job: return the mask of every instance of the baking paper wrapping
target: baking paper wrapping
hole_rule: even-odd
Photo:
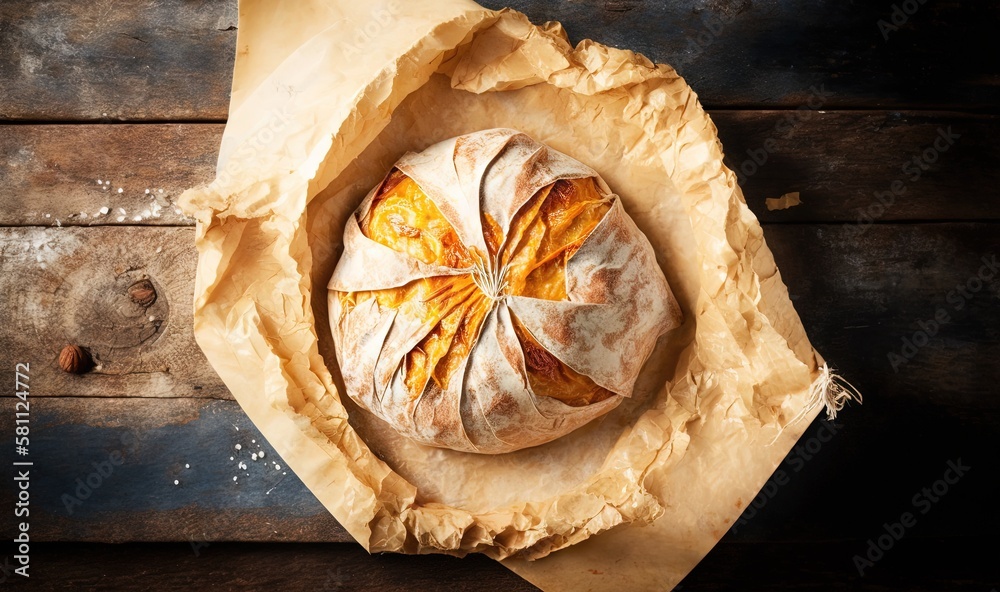
[[[183,194],[183,209],[197,218],[196,339],[243,408],[291,468],[359,543],[372,552],[487,554],[546,590],[668,589],[677,583],[728,530],[818,411],[830,375],[804,333],[755,217],[745,203],[733,173],[724,166],[716,129],[685,82],[669,66],[654,64],[640,55],[586,41],[572,48],[559,24],[534,25],[518,12],[485,10],[469,0],[369,3],[317,0],[284,3],[242,0],[231,108],[214,182]],[[685,316],[683,325],[662,337],[639,377],[633,397],[603,417],[550,444],[491,457],[426,447],[402,438],[345,397],[327,323],[326,286],[341,252],[341,232],[350,213],[399,157],[453,136],[494,127],[515,128],[599,171],[648,240]]]

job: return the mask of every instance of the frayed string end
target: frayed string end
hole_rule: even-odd
[[[785,430],[785,427],[797,424],[801,419],[809,414],[818,405],[822,404],[826,411],[827,419],[833,421],[848,402],[855,401],[862,404],[862,396],[858,389],[845,379],[832,371],[826,363],[820,369],[820,374],[811,384],[809,392],[809,401],[792,420],[786,423],[766,446],[774,444]]]
[[[848,402],[855,401],[860,404],[864,401],[859,390],[845,379],[831,370],[825,363],[820,370],[820,375],[811,387],[811,403],[807,408],[812,409],[817,404],[822,404],[825,408],[828,420],[834,420]]]

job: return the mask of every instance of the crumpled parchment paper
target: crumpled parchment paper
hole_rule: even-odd
[[[306,0],[290,3],[242,0],[232,100],[215,182],[182,195],[182,208],[198,219],[195,338],[245,411],[293,470],[357,541],[371,551],[486,553],[545,590],[668,589],[680,581],[727,531],[817,413],[829,374],[808,341],[756,221],[723,158],[715,127],[688,86],[669,66],[653,64],[641,55],[585,41],[572,48],[558,22],[535,26],[518,12],[485,10],[469,0],[361,2]],[[344,397],[327,321],[326,286],[341,252],[341,234],[346,218],[400,156],[456,135],[496,127],[516,128],[595,169],[619,195],[626,210],[649,239],[684,314],[684,324],[663,337],[642,371],[633,398],[598,420],[548,445],[490,457],[425,447],[404,439]]]

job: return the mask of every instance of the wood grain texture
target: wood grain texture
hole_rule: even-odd
[[[885,37],[879,27],[880,19],[892,24],[893,2],[864,3],[821,0],[804,5],[793,0],[754,2],[747,0],[686,0],[679,2],[658,2],[650,0],[587,0],[572,2],[548,2],[536,0],[483,0],[482,5],[492,8],[509,6],[528,15],[533,22],[560,21],[574,43],[586,38],[643,54],[655,62],[672,64],[696,91],[704,105],[711,107],[800,107],[810,98],[812,87],[824,86],[833,95],[825,102],[826,108],[851,107],[879,107],[980,109],[995,110],[1000,104],[1000,44],[992,29],[1000,16],[1000,6],[995,2],[921,2],[913,15],[901,14],[906,21]]]
[[[853,562],[853,556],[866,553],[867,540],[777,543],[732,544],[724,541],[717,545],[709,554],[681,583],[675,590],[686,592],[706,590],[761,592],[783,591],[806,592],[823,592],[832,590],[931,592],[991,592],[1000,582],[1000,573],[982,551],[992,544],[989,537],[980,535],[962,539],[902,539],[877,563],[859,575]]]
[[[806,110],[802,111],[711,111],[726,155],[725,163],[736,173],[749,207],[762,222],[874,222],[936,220],[1000,220],[1000,152],[1000,119],[992,116],[972,116],[955,113],[843,111]],[[802,204],[786,210],[768,211],[764,200],[799,191]]]
[[[13,447],[0,449],[0,462],[34,461],[31,504],[31,535],[34,541],[130,542],[191,542],[242,541],[343,542],[352,540],[274,451],[233,400],[110,398],[101,399],[33,397],[30,451],[28,457],[15,457]],[[881,536],[884,523],[898,520],[903,511],[917,512],[911,498],[941,478],[952,460],[972,468],[919,522],[907,537],[914,540],[962,536],[971,522],[988,531],[1000,526],[1000,518],[982,511],[999,492],[993,478],[998,463],[980,443],[989,440],[1000,415],[996,410],[981,411],[967,421],[938,416],[940,406],[881,398],[871,390],[865,407],[848,409],[836,422],[815,421],[804,435],[776,473],[722,541],[739,543],[816,542]],[[1,488],[0,503],[14,505],[14,488]],[[251,454],[262,450],[266,454],[254,462]],[[886,434],[887,424],[894,425],[891,437]],[[2,523],[13,525],[10,515]]]
[[[781,468],[790,479],[750,508],[728,537],[740,541],[811,541],[877,535],[883,522],[898,517],[915,494],[941,477],[949,460],[962,459],[975,469],[921,524],[920,537],[962,535],[973,522],[984,528],[1000,528],[1000,518],[981,512],[1000,492],[991,477],[999,467],[986,442],[995,442],[995,427],[1000,421],[1000,399],[994,396],[1000,370],[993,362],[1000,354],[1000,272],[987,279],[1000,242],[995,224],[894,224],[876,225],[770,225],[764,232],[811,339],[820,352],[867,396],[865,405],[844,410],[834,438],[822,422],[815,422]],[[245,507],[220,485],[234,476],[226,452],[239,441],[225,439],[252,430],[234,401],[138,398],[158,395],[142,382],[106,387],[100,374],[69,377],[46,370],[57,352],[25,340],[5,343],[1,356],[9,384],[14,361],[31,361],[36,409],[44,418],[39,463],[49,475],[38,496],[52,526],[38,534],[50,540],[187,540],[202,522],[212,534],[206,540],[262,540],[292,532],[284,540],[329,540],[311,527],[325,515],[304,487],[281,485],[286,507],[308,509],[289,515],[270,505]],[[135,490],[123,499],[100,496],[74,516],[61,515],[61,496],[91,465],[117,449],[124,429],[134,429],[155,441],[121,477],[121,487]],[[179,228],[101,228],[83,229],[5,229],[12,245],[30,244],[35,236],[82,245],[128,244],[141,253],[171,241],[188,246],[194,230]],[[193,376],[209,376],[212,371],[191,343],[184,349],[191,365],[164,394],[203,395],[213,383],[216,396],[223,396],[224,386],[206,381],[202,391],[190,391]],[[31,322],[51,327],[42,311],[60,309],[37,296],[35,308],[26,308],[19,334],[38,335]],[[190,306],[174,306],[168,289],[168,327],[190,336]],[[170,485],[184,462],[198,458],[198,480],[177,490]],[[176,274],[194,264],[190,246],[175,247],[168,259]],[[923,346],[909,353],[903,339],[920,344],[919,331],[929,331],[941,308],[949,315]],[[23,264],[0,277],[37,278],[31,257],[22,257]],[[155,360],[153,349],[146,356],[123,356],[119,363]],[[145,269],[155,282],[160,277],[156,260]],[[65,289],[87,281],[67,277]],[[43,295],[55,279],[39,281]],[[894,369],[890,352],[904,357]],[[147,380],[142,372],[121,380]],[[68,255],[54,258],[69,264],[76,260]],[[49,399],[50,394],[87,396]],[[269,534],[262,524],[270,524],[279,532]],[[246,514],[224,514],[227,506]],[[99,260],[93,252],[82,260]]]
[[[741,183],[815,347],[866,395],[864,406],[848,408],[834,424],[816,420],[729,533],[683,582],[680,590],[990,590],[1000,587],[1000,573],[982,557],[1000,520],[990,509],[1000,493],[995,477],[1000,373],[1000,276],[989,275],[1000,247],[997,118],[1000,99],[999,2],[924,2],[895,29],[878,29],[904,2],[859,3],[726,0],[586,0],[563,2],[483,0],[488,7],[514,6],[536,21],[561,20],[573,41],[589,38],[675,65],[711,110],[732,168],[739,170],[765,147],[767,160]],[[13,589],[427,590],[534,589],[486,558],[370,556],[353,543],[235,544],[218,541],[350,541],[345,532],[278,458],[215,375],[192,339],[193,228],[169,203],[182,189],[210,179],[227,106],[236,34],[236,0],[140,0],[133,3],[8,0],[0,3],[0,119],[19,123],[0,127],[0,226],[38,226],[0,229],[0,379],[10,385],[14,362],[32,363],[32,576]],[[915,505],[914,497],[937,482],[955,460],[971,467],[862,578],[851,560]],[[102,368],[77,378],[56,367],[59,348],[70,339],[92,347]],[[961,137],[913,180],[902,166],[933,144],[939,128],[951,126]],[[159,294],[148,310],[127,300],[127,286],[147,277]],[[804,204],[787,210],[767,212],[763,199],[799,190]],[[878,198],[897,179],[904,189],[887,207]],[[49,228],[60,225],[162,225],[157,228]],[[129,122],[146,125],[29,125],[44,122]],[[78,485],[118,460],[89,493]],[[15,489],[0,486],[0,505],[11,508]],[[145,196],[146,189],[165,189],[160,203]],[[15,460],[10,446],[0,448],[0,463]],[[96,544],[128,541],[175,541],[171,544]],[[264,450],[266,462],[247,460],[250,450]],[[10,513],[0,523],[5,533],[15,532]],[[0,583],[14,580],[4,560]],[[2,391],[0,402],[13,409],[9,391]]]
[[[925,225],[897,224],[863,225],[770,225],[764,231],[813,344],[862,387],[897,397],[912,397],[914,392],[948,405],[959,403],[951,412],[969,415],[980,409],[997,409],[998,400],[990,395],[994,384],[1000,383],[1000,369],[989,361],[1000,355],[1000,306],[1000,278],[985,282],[968,298],[955,292],[957,285],[968,283],[982,266],[981,258],[1000,254],[1000,235],[993,224],[958,223]],[[16,296],[2,303],[4,315],[18,323],[5,332],[3,372],[10,376],[14,355],[27,357],[48,395],[97,396],[169,396],[230,397],[193,341],[191,309],[195,256],[192,228],[116,227],[43,229],[33,227],[0,229],[0,287]],[[67,375],[56,367],[58,352],[67,341],[91,348],[102,368],[81,376]],[[894,368],[888,353],[903,351],[904,343],[943,307],[950,319],[926,346]],[[150,278],[162,296],[148,311],[134,305],[125,294],[128,285],[144,277]],[[955,298],[961,298],[961,309],[955,310]]]
[[[1000,105],[1000,52],[992,27],[1000,15],[997,3],[925,3],[896,30],[884,37],[877,22],[892,19],[893,3],[858,4],[827,0],[810,4],[808,11],[792,0],[757,4],[746,0],[688,0],[668,3],[636,0],[560,2],[484,0],[489,8],[509,6],[524,12],[536,22],[561,20],[573,41],[589,38],[616,47],[631,49],[678,68],[708,107],[796,107],[808,101],[814,85],[833,93],[825,107],[911,108],[994,110]],[[109,121],[226,119],[235,45],[235,0],[144,0],[132,3],[7,0],[0,7],[0,30],[5,41],[0,60],[0,119],[17,120]]]
[[[32,540],[105,542],[146,541],[204,542],[209,541],[354,541],[312,495],[247,418],[236,402],[187,398],[174,399],[112,398],[102,399],[41,397],[44,382],[32,378],[30,455],[14,457],[13,446],[4,447],[0,454],[9,467],[13,460],[32,460],[30,520]],[[0,497],[13,508],[15,488],[2,487]],[[263,451],[265,457],[254,460],[251,455]],[[12,515],[2,522],[12,526]]]
[[[41,386],[36,396],[151,397],[231,397],[195,343],[192,328],[192,308],[196,259],[193,228],[122,227],[74,228],[0,228],[0,294],[0,318],[6,319],[0,330],[0,358],[3,362],[2,376],[12,382],[15,362],[30,362],[33,377]],[[58,354],[66,343],[88,348],[98,366],[82,376],[65,373],[58,367]],[[158,296],[148,307],[137,304],[128,297],[128,287],[144,279],[151,282]]]
[[[711,112],[726,153],[726,162],[740,178],[748,204],[762,222],[835,222],[921,220],[1000,220],[1000,168],[1000,148],[994,140],[1000,132],[1000,119],[994,116],[885,111],[722,111]],[[185,189],[211,180],[223,125],[213,124],[118,125],[0,125],[0,156],[7,165],[0,173],[0,225],[193,225],[193,220],[177,213],[172,201]],[[764,201],[791,191],[801,192],[802,205],[786,210],[768,211]],[[888,208],[882,205],[897,180],[901,185]]]
[[[486,590],[525,592],[538,589],[497,563],[483,556],[472,556],[461,559],[443,556],[368,555],[360,546],[351,544],[249,544],[214,543],[205,547],[176,544],[91,545],[41,544],[33,557],[30,587],[34,590],[161,590],[278,591],[341,592],[366,590],[379,592],[422,591],[476,592]]]
[[[173,201],[187,188],[211,181],[214,177],[216,159],[223,126],[218,124],[125,125],[10,125],[0,127],[0,182],[0,225],[177,225],[194,225],[193,220],[181,214]]]
[[[81,3],[70,0],[16,0],[0,3],[0,36],[4,41],[0,59],[0,119],[101,121],[225,119],[227,113],[236,38],[236,0],[141,0],[125,3],[108,0]]]
[[[31,584],[21,581],[16,589],[47,591],[74,589],[117,590],[185,590],[206,589],[230,591],[272,590],[322,592],[364,590],[387,592],[410,590],[431,591],[502,590],[516,592],[537,589],[496,563],[479,555],[459,559],[441,556],[367,555],[359,546],[347,544],[260,544],[214,543],[204,548],[181,544],[141,544],[119,545],[44,543],[33,547]],[[741,590],[746,592],[856,590],[866,592],[988,592],[1000,584],[1000,577],[984,551],[993,543],[987,536],[964,539],[904,540],[861,578],[850,561],[864,541],[776,544],[719,544],[675,590],[687,592]]]

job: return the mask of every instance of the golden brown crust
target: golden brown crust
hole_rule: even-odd
[[[550,300],[567,300],[565,268],[569,259],[610,209],[611,202],[600,195],[593,178],[558,181],[542,189],[525,205],[512,222],[511,234],[517,240],[508,244],[502,261],[511,263],[507,279],[511,294]]]
[[[611,201],[601,196],[593,178],[556,181],[537,192],[512,219],[510,237],[504,237],[500,225],[486,213],[481,219],[489,257],[509,265],[506,294],[553,300],[567,300],[565,264],[611,207]],[[429,277],[399,287],[376,291],[340,293],[341,302],[345,310],[372,297],[385,309],[408,309],[408,313],[433,325],[429,332],[406,356],[404,381],[412,398],[419,397],[430,381],[443,389],[468,356],[494,301],[476,284],[472,274]],[[361,231],[367,238],[426,263],[461,269],[480,263],[481,255],[461,242],[457,233],[438,208],[413,180],[395,168],[384,180],[364,216],[358,220]],[[550,396],[574,407],[607,399],[613,393],[596,385],[591,379],[574,371],[540,346],[518,321],[514,326],[524,354],[531,386],[538,396]]]
[[[405,253],[425,263],[460,268],[471,266],[475,261],[451,225],[432,201],[413,180],[395,170],[388,178],[396,177],[392,183],[387,180],[372,202],[371,206],[359,224],[366,237],[395,250]]]
[[[547,396],[560,400],[568,405],[576,407],[592,404],[607,399],[615,394],[594,383],[592,379],[575,371],[542,347],[527,330],[520,321],[514,318],[513,326],[523,349],[528,376],[533,392],[539,396]]]

